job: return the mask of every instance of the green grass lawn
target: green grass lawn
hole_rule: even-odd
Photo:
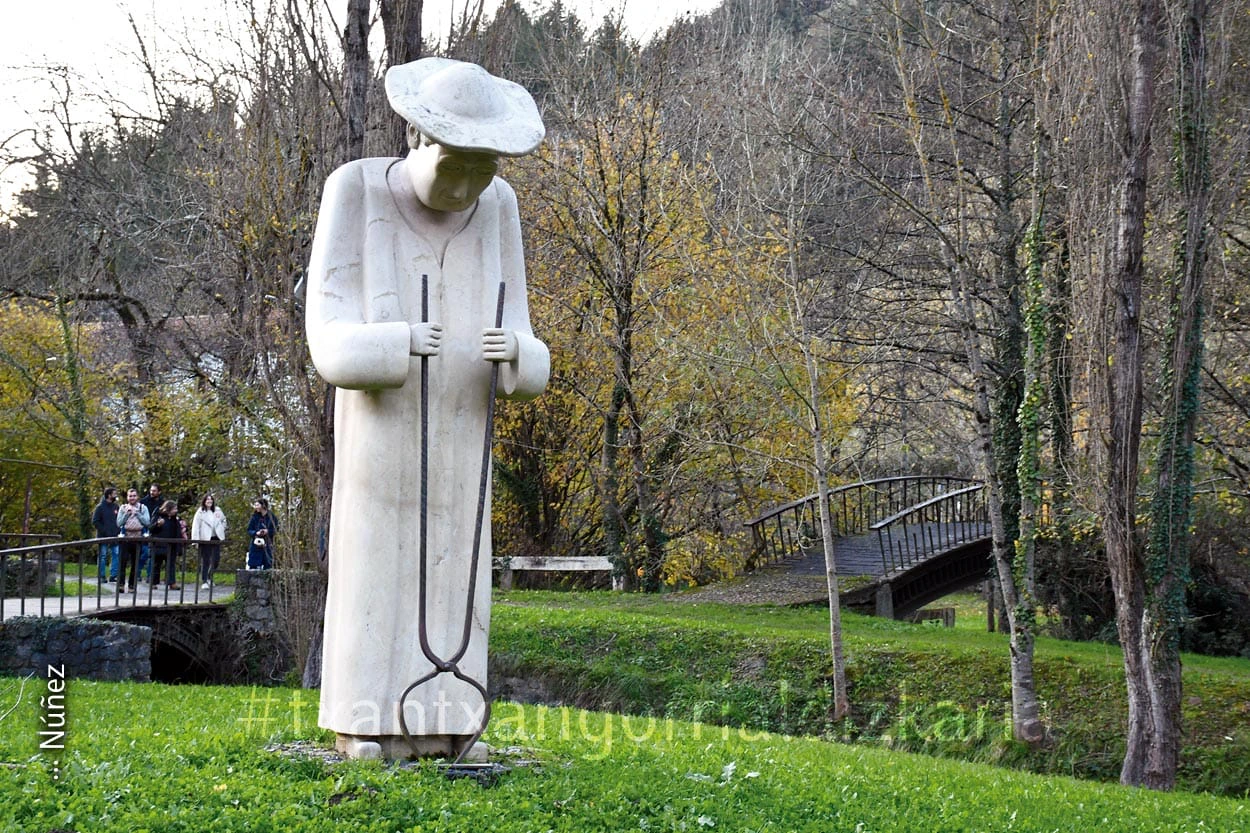
[[[726,628],[756,634],[828,637],[828,612],[823,606],[781,607],[766,605],[733,605],[680,602],[672,595],[650,595],[594,592],[514,591],[495,594],[496,604],[535,608],[613,612],[650,617],[672,624],[684,622],[713,623]],[[916,624],[843,612],[844,637],[849,645],[861,643],[877,646],[905,643],[909,646],[958,652],[1007,652],[1008,636],[986,630],[984,603],[973,594],[955,594],[932,607],[957,607],[956,626],[952,630],[931,622]],[[1096,642],[1078,642],[1042,636],[1037,639],[1036,655],[1076,659],[1096,665],[1122,666],[1122,656],[1117,646]],[[1183,654],[1185,672],[1225,674],[1250,680],[1250,659]]]
[[[1010,740],[1010,684],[1007,637],[983,630],[906,623],[843,613],[852,718],[837,723],[830,718],[831,686],[827,614],[823,609],[689,603],[674,596],[520,591],[498,595],[492,626],[492,656],[499,674],[544,681],[549,698],[582,706],[776,731],[1106,781],[1118,779],[1126,720],[1122,659],[1116,646],[1039,638],[1035,661],[1039,695],[1050,736],[1046,744],[1032,750]],[[1184,655],[1184,733],[1179,783],[1182,788],[1242,797],[1250,793],[1250,660]]]
[[[1184,793],[1160,794],[882,750],[663,719],[498,703],[487,738],[513,767],[492,786],[446,779],[434,766],[397,767],[371,763],[334,763],[274,745],[303,741],[325,745],[328,736],[315,727],[315,693],[293,690],[71,682],[65,701],[65,750],[38,750],[43,681],[0,680],[0,830],[17,832],[86,831],[217,833],[283,831],[493,831],[724,831],[946,833],[962,831],[1116,831],[1246,831],[1248,811],[1243,801]]]
[[[315,691],[72,681],[64,701],[65,749],[39,749],[48,713],[46,681],[0,678],[0,832],[39,833],[55,831],[497,831],[702,830],[757,831],[1250,831],[1250,661],[1185,656],[1185,744],[1178,792],[1169,795],[1121,788],[1115,782],[1122,750],[1124,695],[1119,651],[1112,646],[1039,639],[1037,673],[1050,739],[1039,749],[1026,749],[1008,738],[1007,639],[979,628],[915,625],[848,614],[844,620],[853,716],[837,723],[830,718],[828,620],[823,609],[696,604],[675,595],[515,592],[497,595],[490,640],[495,680],[524,679],[544,687],[546,700],[569,703],[567,709],[497,703],[487,737],[512,769],[493,787],[446,779],[434,766],[390,767],[371,762],[331,763],[306,751],[330,745],[316,721]]]

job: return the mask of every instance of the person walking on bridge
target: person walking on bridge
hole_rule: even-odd
[[[223,512],[215,503],[215,496],[210,493],[205,495],[193,518],[191,534],[191,538],[198,543],[200,558],[200,577],[202,589],[208,589],[220,560],[221,543],[226,537],[227,520]]]
[[[163,567],[166,577],[166,590],[176,590],[180,589],[176,576],[176,568],[183,550],[183,544],[173,542],[183,540],[182,525],[178,516],[177,502],[167,499],[162,505],[151,527],[152,545],[152,582],[154,587],[160,584]]]
[[[133,592],[138,582],[138,559],[140,548],[151,524],[151,518],[146,507],[140,503],[137,490],[132,488],[127,491],[127,502],[119,508],[116,520],[121,532],[121,554],[117,585],[119,593]],[[130,571],[130,583],[127,589],[127,564]]]
[[[92,523],[97,537],[114,539],[115,540],[99,543],[98,566],[98,578],[100,583],[117,581],[119,566],[119,542],[115,539],[122,533],[117,521],[118,506],[116,500],[116,489],[108,486],[104,491],[100,502],[93,512]]]
[[[149,517],[152,523],[155,523],[163,503],[160,486],[156,483],[151,483],[148,494],[141,499],[140,503],[147,508]],[[139,554],[139,570],[141,574],[147,575],[149,581],[153,581],[154,564],[152,562],[149,544],[144,543]]]
[[[258,498],[253,505],[254,511],[249,521],[247,533],[251,542],[248,549],[246,565],[248,570],[267,570],[272,568],[274,539],[278,531],[276,519],[269,513],[269,504],[266,498]]]

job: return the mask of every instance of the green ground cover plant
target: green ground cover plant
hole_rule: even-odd
[[[951,629],[843,614],[852,715],[837,724],[830,719],[830,667],[826,614],[819,608],[695,604],[657,595],[527,592],[501,594],[492,621],[492,656],[497,675],[541,682],[545,701],[808,736],[1106,781],[1119,778],[1126,713],[1121,654],[1115,646],[1040,638],[1035,651],[1039,690],[1050,735],[1044,745],[1032,750],[1010,740],[1007,636],[962,628]],[[1250,660],[1185,655],[1185,733],[1179,787],[1241,797],[1250,793]]]
[[[450,781],[432,764],[398,767],[371,762],[334,763],[312,753],[329,738],[315,727],[316,694],[301,690],[70,681],[64,704],[67,721],[63,750],[38,749],[44,680],[0,679],[0,829],[22,833],[58,831],[152,833],[332,831],[473,831],[532,833],[536,831],[840,831],[910,833],[977,831],[1099,831],[1103,833],[1245,831],[1247,811],[1244,801],[1185,793],[1163,794],[869,748],[658,718],[639,718],[573,709],[498,705],[487,737],[512,768],[489,787],[467,779]]]

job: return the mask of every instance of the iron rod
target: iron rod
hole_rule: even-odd
[[[483,716],[477,731],[469,737],[453,762],[458,764],[486,730],[491,710],[490,698],[484,685],[461,670],[457,665],[467,652],[471,639],[475,595],[486,500],[490,476],[490,459],[499,370],[499,362],[492,362],[474,534],[470,563],[469,583],[460,645],[450,659],[443,659],[430,647],[426,624],[428,587],[427,578],[428,530],[429,369],[428,356],[423,354],[421,358],[421,386],[420,431],[421,439],[419,569],[418,630],[420,646],[425,657],[433,665],[433,670],[409,685],[400,696],[398,703],[398,715],[401,731],[414,752],[418,752],[415,740],[408,729],[404,709],[407,697],[413,690],[445,673],[449,673],[473,687],[483,698]],[[495,316],[495,328],[501,327],[506,283],[500,280]],[[422,275],[422,323],[428,322],[428,275]]]

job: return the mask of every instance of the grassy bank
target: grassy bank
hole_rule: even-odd
[[[1121,657],[1115,646],[1040,638],[1036,654],[1037,680],[1051,739],[1041,748],[1027,749],[1009,740],[1009,655],[1005,637],[973,627],[945,628],[844,615],[852,717],[835,724],[830,718],[830,668],[826,614],[822,610],[694,604],[656,596],[519,592],[499,596],[493,619],[492,655],[498,681],[514,678],[542,684],[538,697],[575,705],[805,735],[1105,781],[1118,778],[1126,714]],[[1250,793],[1250,661],[1185,655],[1185,731],[1179,787],[1238,797]]]
[[[449,781],[430,764],[405,769],[372,763],[333,763],[309,753],[327,737],[313,726],[315,695],[295,690],[71,682],[65,702],[65,750],[38,750],[43,682],[0,678],[0,769],[0,830],[28,833],[110,831],[171,833],[301,831],[451,831],[507,833],[542,831],[844,831],[906,833],[1019,830],[1118,833],[1246,830],[1244,802],[1204,795],[1147,793],[1106,785],[872,749],[659,719],[632,719],[613,714],[499,704],[487,739],[508,752],[513,768],[489,788],[468,780]]]

